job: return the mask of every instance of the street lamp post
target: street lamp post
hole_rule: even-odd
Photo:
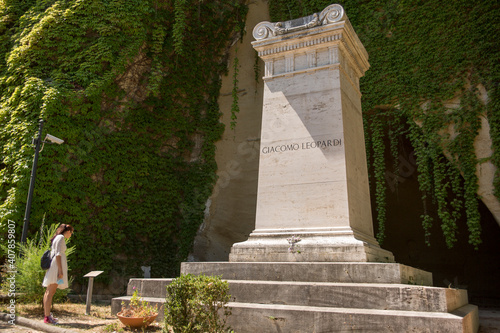
[[[32,201],[35,182],[37,165],[39,155],[41,139],[42,132],[43,126],[43,121],[42,118],[39,122],[39,130],[37,138],[32,141],[35,145],[35,152],[31,174],[30,182],[27,201],[25,213],[21,243],[26,242],[29,225],[31,207]]]
[[[21,243],[25,243],[29,227],[30,215],[36,176],[37,164],[40,151],[40,144],[43,143],[43,144],[48,143],[61,144],[65,141],[49,134],[48,133],[42,142],[41,138],[43,127],[44,120],[40,119],[39,124],[39,130],[37,138],[33,139],[33,143],[35,147],[35,154],[32,167],[31,176],[26,207]],[[43,145],[42,148],[43,151]]]

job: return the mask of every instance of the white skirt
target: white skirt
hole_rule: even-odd
[[[66,247],[65,240],[63,235],[59,235],[54,238],[53,243],[51,249],[52,262],[50,268],[46,272],[42,285],[43,287],[47,287],[52,284],[57,284],[58,278],[58,273],[57,256],[61,257],[62,270],[63,276],[63,283],[58,285],[57,289],[65,289],[69,287],[68,282],[68,276],[67,259],[65,253]]]

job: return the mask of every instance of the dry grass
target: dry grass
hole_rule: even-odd
[[[115,332],[127,332],[134,331],[129,328],[124,326],[116,317],[111,315],[111,309],[109,305],[92,304],[91,308],[90,315],[85,315],[86,305],[82,303],[76,303],[66,302],[64,303],[55,303],[52,310],[54,317],[58,318],[60,323],[58,327],[84,332],[108,333]],[[16,312],[22,317],[43,322],[43,307],[39,304],[16,304]],[[163,331],[163,325],[159,323],[155,322],[143,330],[135,330],[139,332],[159,333]],[[0,304],[0,312],[7,312],[6,304]]]

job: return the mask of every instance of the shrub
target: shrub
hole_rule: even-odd
[[[15,276],[16,294],[16,299],[20,302],[42,304],[45,289],[42,285],[43,280],[46,272],[40,266],[40,261],[45,250],[50,248],[50,238],[54,235],[58,225],[54,224],[42,233],[37,245],[38,234],[35,234],[35,237],[27,240],[24,244],[18,243],[14,265],[15,264],[17,272]],[[10,277],[12,273],[6,273],[12,271],[9,260],[6,260],[2,274],[3,276],[1,288],[4,293],[10,287],[10,281],[4,278]],[[67,296],[69,289],[57,289],[56,293],[54,296],[54,301],[60,301]],[[66,248],[66,256],[68,257],[74,252],[75,246]],[[69,279],[70,285],[73,279]],[[69,259],[68,261],[68,271],[69,269]]]
[[[186,333],[207,332],[211,333],[226,332],[229,330],[226,326],[227,317],[231,314],[231,310],[226,306],[230,299],[228,283],[219,277],[200,275],[198,276],[187,274],[173,280],[171,284],[167,286],[167,294],[165,308],[165,326],[170,325],[175,333]]]
[[[142,299],[138,294],[138,290],[134,288],[134,292],[132,297],[127,307],[124,301],[122,301],[122,309],[118,314],[125,317],[149,317],[158,314],[158,309],[156,305],[154,306],[148,302]]]

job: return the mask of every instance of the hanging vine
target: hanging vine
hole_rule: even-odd
[[[233,62],[233,84],[232,93],[231,116],[231,120],[230,125],[231,129],[234,129],[236,125],[237,115],[240,111],[239,106],[238,86],[239,62],[237,55],[238,48],[236,46],[235,52],[235,56]]]
[[[373,165],[374,171],[375,191],[376,195],[375,197],[377,214],[378,230],[377,238],[380,243],[383,243],[385,236],[386,205],[385,204],[386,200],[385,167],[385,145],[383,141],[383,126],[381,122],[373,121],[371,128],[371,147],[373,151]]]

